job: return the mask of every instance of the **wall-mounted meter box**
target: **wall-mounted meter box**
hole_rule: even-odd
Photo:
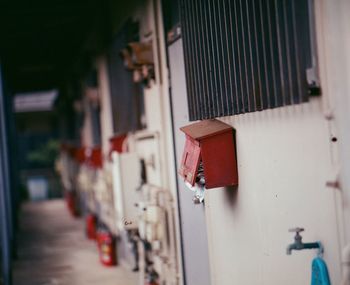
[[[150,83],[152,79],[155,79],[154,64],[153,50],[153,46],[151,41],[147,42],[130,42],[125,49],[120,50],[120,55],[123,59],[125,68],[130,71],[133,71],[133,79],[135,83],[142,83],[149,87],[150,87]]]
[[[132,42],[128,44],[127,48],[132,57],[132,61],[135,66],[148,65],[152,65],[154,64],[153,53],[152,43],[150,42]]]
[[[138,190],[140,183],[139,173],[141,172],[139,159],[136,153],[130,152],[119,154],[115,150],[112,154],[112,167],[113,187],[114,205],[116,217],[117,227],[120,231],[125,229],[129,230],[138,228],[139,212],[136,207],[142,199],[142,193]]]
[[[213,120],[205,120],[180,128],[186,135],[186,140],[179,173],[192,187],[197,183],[201,184],[207,189],[227,186],[238,185],[238,179],[236,155],[235,148],[234,131],[231,126],[215,119]]]
[[[144,65],[152,65],[154,64],[152,43],[150,42],[132,42],[128,44],[126,48],[125,48],[120,51],[120,55],[123,59],[125,68],[129,70],[134,70],[139,68]]]

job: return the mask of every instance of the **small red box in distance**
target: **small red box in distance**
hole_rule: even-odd
[[[238,179],[236,155],[234,141],[234,135],[233,128],[229,125],[215,119],[213,120],[205,120],[180,128],[186,135],[186,141],[179,174],[185,178],[185,180],[193,186],[195,184],[199,166],[202,161],[204,171],[205,183],[205,188],[207,189],[227,186],[238,185]]]
[[[90,164],[93,168],[98,169],[102,168],[103,164],[102,151],[101,147],[97,146],[92,149],[90,160]]]
[[[122,153],[123,151],[127,151],[127,149],[123,149],[123,147],[124,143],[127,138],[127,134],[124,134],[120,135],[114,136],[109,139],[109,146],[110,144],[109,153],[109,157],[111,160],[111,155],[113,151],[117,151],[118,153]]]
[[[83,164],[86,160],[87,159],[86,154],[86,148],[84,147],[80,147],[76,149],[74,156],[76,160],[79,164]]]

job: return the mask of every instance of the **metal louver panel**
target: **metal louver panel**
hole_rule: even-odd
[[[138,41],[138,24],[130,21],[128,21],[115,37],[107,53],[109,82],[110,86],[113,120],[113,127],[115,134],[123,134],[132,131],[142,129],[141,118],[144,112],[143,99],[143,93],[140,85],[133,82],[133,74],[125,68],[124,62],[120,55],[120,51],[126,47],[129,42]]]
[[[306,78],[306,69],[311,66],[308,0],[180,0],[181,21],[183,38],[190,120],[205,119],[256,111],[304,102],[308,100],[308,86]]]

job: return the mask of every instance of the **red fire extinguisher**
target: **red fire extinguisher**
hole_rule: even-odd
[[[67,206],[71,214],[76,217],[79,215],[79,212],[76,205],[76,196],[74,192],[68,191],[70,192],[66,192],[65,198],[66,200]]]
[[[97,221],[96,216],[92,214],[88,214],[86,217],[86,234],[88,238],[93,240],[96,239],[96,235]]]
[[[112,234],[104,230],[100,230],[97,234],[97,238],[99,254],[101,263],[104,265],[109,266],[113,266],[117,264],[116,257],[116,241]]]
[[[69,211],[71,212],[73,203],[72,202],[72,196],[71,192],[66,192],[65,195],[66,204]]]

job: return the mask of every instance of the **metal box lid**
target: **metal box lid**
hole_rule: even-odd
[[[228,131],[232,131],[232,126],[229,125],[225,123],[215,119],[211,119],[213,120],[206,120],[200,121],[184,127],[180,128],[180,130],[193,139],[197,140],[201,140],[212,136],[227,132]]]

